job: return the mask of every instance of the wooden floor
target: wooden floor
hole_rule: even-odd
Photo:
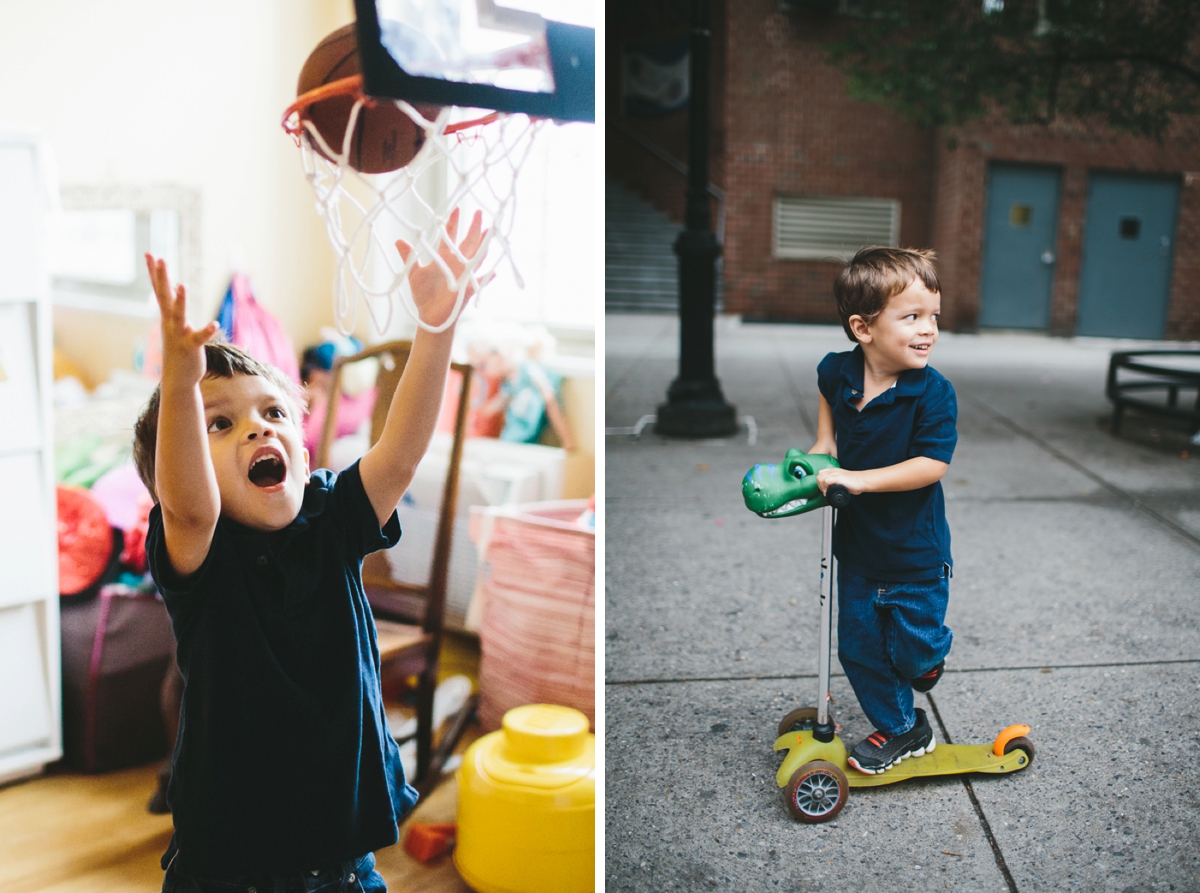
[[[146,804],[155,787],[157,766],[151,766],[100,775],[54,774],[0,788],[0,890],[4,893],[157,893],[161,888],[163,874],[158,861],[171,836],[171,818],[147,813]],[[377,867],[393,890],[417,893],[470,893],[470,889],[459,877],[448,854],[430,865],[419,864],[397,845],[377,853]],[[454,822],[458,792],[453,777],[449,777],[408,817],[409,821]],[[407,828],[401,826],[401,841]]]

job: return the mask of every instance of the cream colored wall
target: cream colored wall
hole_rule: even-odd
[[[36,127],[53,149],[62,185],[141,187],[174,183],[197,191],[201,200],[201,271],[189,287],[193,322],[211,320],[229,279],[231,259],[239,258],[262,304],[280,319],[299,347],[316,339],[318,328],[331,322],[332,255],[302,174],[297,148],[279,126],[283,110],[294,97],[296,77],[309,52],[325,34],[353,19],[352,0],[57,0],[0,0],[0,122]],[[137,344],[151,326],[150,321],[58,307],[55,313],[56,341],[94,382],[105,380],[113,367],[131,368]]]

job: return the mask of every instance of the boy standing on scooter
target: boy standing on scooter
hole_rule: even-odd
[[[833,285],[840,319],[855,347],[852,351],[828,354],[818,366],[819,410],[817,442],[809,452],[836,455],[842,467],[820,470],[817,480],[823,494],[831,484],[843,484],[855,497],[839,514],[834,549],[838,562],[839,658],[862,708],[876,731],[853,748],[847,763],[868,775],[883,772],[907,757],[921,755],[936,748],[933,731],[923,710],[914,706],[913,691],[929,692],[941,677],[953,635],[944,623],[952,561],[941,483],[956,445],[957,397],[949,381],[927,364],[938,335],[940,289],[932,251],[870,247],[860,250]]]

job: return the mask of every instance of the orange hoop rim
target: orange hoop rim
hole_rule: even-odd
[[[363,80],[361,73],[332,81],[314,88],[300,95],[286,109],[281,123],[285,131],[298,141],[304,129],[304,121],[308,119],[307,110],[316,103],[337,96],[349,96],[364,103],[368,107],[373,107],[379,102],[388,99],[366,95],[362,90]],[[499,120],[503,114],[499,112],[490,112],[481,117],[448,125],[445,129],[446,134],[458,133],[464,130],[489,124]]]

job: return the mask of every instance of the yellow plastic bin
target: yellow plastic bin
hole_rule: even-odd
[[[464,881],[477,893],[592,893],[595,889],[595,741],[586,716],[577,710],[556,705],[534,704],[514,708],[505,714],[501,730],[481,737],[467,750],[457,774],[459,794],[455,864]]]

